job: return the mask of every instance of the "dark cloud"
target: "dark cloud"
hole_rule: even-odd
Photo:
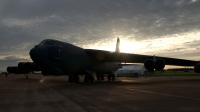
[[[67,40],[71,42],[75,42],[81,39],[84,40],[92,40],[95,42],[102,38],[114,38],[115,35],[120,35],[127,36],[131,34],[136,35],[131,38],[135,38],[138,40],[155,37],[171,34],[196,30],[200,28],[199,22],[200,18],[198,11],[200,7],[199,1],[192,3],[188,0],[174,1],[167,0],[167,1],[152,0],[144,1],[136,1],[124,0],[126,1],[115,0],[105,1],[107,0],[99,1],[88,0],[82,1],[74,1],[70,0],[64,1],[52,1],[54,0],[42,1],[38,0],[34,1],[29,1],[19,0],[14,2],[12,1],[7,1],[2,9],[2,19],[12,19],[9,21],[13,22],[12,18],[15,19],[20,20],[21,24],[26,24],[29,26],[20,26],[8,27],[7,31],[13,31],[13,36],[27,39],[34,38],[39,38],[36,40],[43,38],[56,38],[60,39],[59,35],[63,35]],[[48,36],[51,34],[61,34],[56,36],[57,35],[52,35],[55,37]],[[73,39],[79,37],[79,39]]]
[[[118,36],[125,38],[134,39],[138,41],[148,39],[159,38],[168,35],[199,31],[200,27],[200,16],[199,12],[200,8],[200,4],[199,0],[133,0],[87,0],[62,0],[58,1],[52,0],[5,0],[0,1],[0,36],[1,40],[0,49],[0,54],[28,54],[29,50],[36,44],[37,44],[44,39],[49,38],[65,41],[81,46],[99,42],[97,41],[108,39],[112,40]]]
[[[8,56],[1,56],[0,59],[0,71],[6,71],[6,68],[9,66],[17,66],[19,62],[31,62],[31,60],[28,56],[18,55],[10,55]]]
[[[30,60],[30,58],[18,56],[6,56],[2,58],[1,57],[0,62],[16,62],[14,63],[19,62],[29,62]]]

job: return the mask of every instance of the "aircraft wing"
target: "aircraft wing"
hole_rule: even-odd
[[[144,63],[145,61],[145,60],[149,59],[153,59],[154,57],[155,56],[143,55],[137,54],[123,53],[107,51],[99,50],[89,49],[85,49],[85,50],[88,55],[96,60],[100,61],[101,62],[117,62],[134,63]],[[164,60],[165,61],[165,65],[169,65],[182,66],[194,66],[198,63],[200,62],[197,61],[181,59],[172,58],[166,57],[162,57],[156,56],[156,59],[160,58]]]

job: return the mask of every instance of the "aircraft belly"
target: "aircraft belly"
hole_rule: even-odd
[[[66,74],[79,74],[80,73],[81,74],[84,70],[88,69],[91,64],[90,65],[90,61],[87,60],[87,57],[80,57],[66,62],[64,64],[64,70]]]
[[[107,73],[111,71],[115,71],[119,69],[119,68],[118,64],[120,63],[112,62],[106,62],[102,63],[99,63],[95,65],[93,69],[97,72],[100,72]]]

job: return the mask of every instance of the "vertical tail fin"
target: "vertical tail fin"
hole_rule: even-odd
[[[117,38],[116,48],[115,52],[118,52],[119,54],[120,50],[120,40],[121,39]]]

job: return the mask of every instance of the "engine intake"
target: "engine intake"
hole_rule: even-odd
[[[154,69],[158,71],[161,70],[163,70],[165,66],[165,61],[163,59],[159,58],[154,61],[153,59],[149,59],[145,60],[144,65],[145,69],[147,69],[149,71],[153,71]]]
[[[153,71],[154,69],[154,61],[151,59],[147,59],[146,61],[145,59],[144,66],[148,71]]]
[[[26,69],[24,67],[24,64],[27,62],[21,62],[18,64],[18,68],[22,69]]]
[[[155,70],[160,71],[158,70],[163,70],[163,69],[165,66],[165,61],[163,59],[159,58],[160,59],[156,59],[155,64]]]
[[[7,72],[9,73],[13,72],[11,71],[12,67],[13,66],[9,66],[8,68],[7,66]]]
[[[26,72],[31,71],[40,71],[40,69],[34,64],[36,63],[30,62],[21,62],[18,64],[18,68],[24,71],[28,71]]]
[[[25,74],[29,72],[25,69],[22,69],[17,66],[11,66],[7,67],[7,72],[17,74]]]

